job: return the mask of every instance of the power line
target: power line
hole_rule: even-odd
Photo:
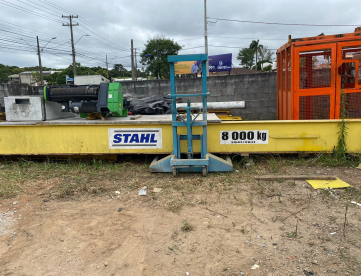
[[[20,37],[20,39],[27,43],[25,44],[20,41],[21,40],[15,40],[19,37],[15,36],[8,36],[4,37],[0,36],[1,39],[0,40],[3,40],[12,43],[12,45],[16,46],[17,45],[29,45],[28,42]],[[47,49],[55,51],[56,53],[60,53],[60,54],[64,53],[67,54],[72,53],[67,50],[62,50],[58,48],[55,48],[47,47]],[[77,50],[77,53],[89,56],[90,55],[97,55],[97,53],[92,53],[87,51]],[[30,36],[29,36],[25,36],[32,39],[34,38]],[[41,40],[44,41],[49,42],[46,40]],[[36,46],[31,46],[34,47]],[[8,32],[7,30],[6,32]],[[56,44],[55,42],[54,44]]]
[[[90,27],[88,28],[84,26],[80,26],[83,28],[89,31],[103,39],[109,41],[107,42],[123,44],[124,46],[124,42],[121,42],[113,38],[90,23],[86,20],[82,18],[78,18],[85,24]],[[58,6],[47,1],[41,1],[41,2],[49,5],[55,8],[56,9],[69,12],[72,14],[74,14],[75,13],[66,10]],[[96,30],[96,32],[94,32],[91,30],[89,28]],[[99,35],[102,34],[104,35]],[[39,1],[41,0],[37,0]],[[107,37],[109,38],[106,38]]]
[[[97,33],[84,26],[80,26],[83,28],[96,35],[99,35]],[[100,37],[100,38],[104,40],[108,43],[113,43],[113,44],[115,43],[111,41],[111,40]],[[122,47],[124,46],[118,48],[126,49]]]
[[[103,34],[111,40],[117,43],[119,43],[119,45],[125,45],[127,44],[124,42],[122,42],[112,37],[99,29],[90,23],[86,20],[82,18],[79,18],[79,20],[83,21],[85,24],[94,29],[99,33],[102,33]],[[124,47],[124,46],[121,46],[123,47]],[[126,45],[125,48],[126,47],[127,47]]]
[[[38,0],[38,1],[45,3],[54,7],[58,9],[63,10],[63,12],[66,12],[70,14],[72,14],[74,13],[70,11],[63,8],[59,6],[57,6],[57,5],[45,0]],[[77,13],[76,15],[78,15]]]
[[[19,2],[34,8],[37,10],[43,11],[47,13],[48,14],[55,15],[53,16],[57,16],[59,15],[48,11],[46,11],[42,9],[41,9],[38,7],[31,5],[28,3],[26,3],[20,0],[16,0]]]
[[[4,23],[0,23],[0,25],[4,25],[4,27],[17,29],[22,30],[20,31],[26,34],[32,33],[37,34],[39,34],[43,36],[53,37],[55,35],[52,35],[34,30],[17,25],[1,20],[0,21]],[[59,37],[56,39],[60,40],[64,40],[66,38],[61,38]],[[25,32],[24,31],[24,29],[26,29]],[[16,27],[13,27],[14,25]],[[12,24],[13,26],[11,26]],[[10,26],[7,26],[8,25]]]
[[[3,0],[0,3],[5,5],[27,13],[48,19],[56,22],[63,23],[63,21],[49,17],[39,13],[34,12],[20,6],[9,3]]]
[[[302,26],[313,26],[332,27],[337,27],[335,26],[342,27],[357,27],[361,25],[349,25],[343,24],[345,25],[339,24],[314,24],[294,23],[278,23],[270,22],[254,21],[242,20],[230,19],[216,18],[212,18],[208,17],[208,19],[213,19],[217,21],[213,22],[210,23],[216,23],[219,21],[237,22],[242,23],[262,24],[271,25],[283,25]]]
[[[22,11],[35,15],[51,20],[57,22],[64,23],[64,21],[63,21],[46,16],[42,15],[44,14],[37,13],[20,6],[8,3],[4,3],[5,1],[1,2],[0,3],[1,3],[8,6],[19,10]],[[94,40],[101,44],[102,44],[108,47],[115,47],[114,45],[110,45],[98,40],[94,38],[91,38]],[[47,12],[41,9],[39,9],[45,12]],[[80,32],[85,33],[83,32],[79,30]],[[33,7],[35,6],[29,5]],[[125,50],[123,51],[127,51],[129,50]]]
[[[116,46],[109,44],[108,44],[105,42],[103,42],[91,36],[89,38],[93,40],[98,42],[100,44],[104,45],[108,47],[117,48]],[[75,31],[79,32],[83,34],[87,34],[83,31],[78,29],[78,30]],[[129,51],[128,49],[126,50],[118,50],[121,51]]]
[[[18,39],[22,39],[22,37],[30,39],[34,39],[35,35],[34,36],[31,34],[29,35],[17,33],[20,32],[16,29],[12,32],[8,30],[2,29],[0,29],[0,31],[8,33],[6,38]],[[60,42],[62,43],[61,44],[54,42],[52,42],[58,46],[58,48],[62,48],[66,46],[63,46],[71,41],[68,39],[64,39],[63,37],[63,40],[69,40],[65,43]],[[82,51],[82,52],[86,52],[87,54],[96,55],[100,53],[93,53],[83,50]],[[52,37],[55,35],[44,34],[46,35],[44,36]],[[46,42],[49,40],[45,39],[41,39],[40,41],[44,41]],[[29,30],[35,33],[37,31]],[[12,41],[15,43],[18,41]],[[6,26],[4,26],[8,28],[10,27]],[[119,51],[115,52],[118,53]],[[79,52],[79,50],[76,51]],[[0,25],[1,27],[1,22]],[[58,50],[57,48],[56,50]],[[127,49],[126,51],[128,51]]]
[[[242,39],[255,40],[259,39],[260,40],[282,40],[284,41],[288,39],[283,39],[267,38],[253,38],[237,37],[232,37],[216,36],[211,36],[213,35],[209,36],[210,37],[226,38],[237,39]]]
[[[38,3],[36,3],[30,0],[27,0],[27,1],[32,3],[36,5],[46,9],[49,10],[50,10],[56,13],[55,15],[58,16],[57,12],[58,14],[58,12],[54,10],[52,10],[47,7],[43,6]],[[71,13],[67,12],[70,14],[73,14]]]

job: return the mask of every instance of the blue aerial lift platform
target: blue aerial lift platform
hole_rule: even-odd
[[[177,94],[175,84],[175,74],[174,63],[184,61],[202,61],[202,68],[206,68],[206,63],[208,58],[207,54],[193,54],[191,55],[176,55],[168,56],[168,61],[170,64],[170,72],[171,94],[167,96],[171,98],[172,110],[173,149],[172,154],[161,159],[155,158],[150,166],[150,172],[172,172],[175,177],[179,172],[202,172],[203,176],[206,176],[208,172],[225,171],[233,171],[233,166],[230,158],[228,155],[225,160],[209,153],[207,149],[207,96],[210,96],[207,92],[207,76],[206,71],[203,71],[202,78],[202,94]],[[185,120],[178,112],[176,106],[176,99],[183,97],[202,97],[202,108],[190,107],[190,100],[188,100]],[[193,140],[200,140],[201,148],[201,156],[198,160],[193,157]],[[181,140],[187,140],[187,149],[186,158],[181,159]],[[203,128],[203,133],[199,135],[193,135],[193,127],[200,126]],[[178,127],[186,127],[187,131],[187,135],[178,135]],[[198,113],[192,115],[191,109],[198,109]],[[202,120],[195,120],[202,114]],[[181,121],[176,121],[178,117]]]

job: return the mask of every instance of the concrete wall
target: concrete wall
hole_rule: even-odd
[[[32,95],[36,96],[37,95],[43,95],[43,86],[30,86],[27,84],[0,84],[0,103],[3,107],[4,105],[4,97],[11,96]]]
[[[208,78],[207,83],[208,91],[211,95],[207,98],[209,102],[234,101],[242,100],[246,102],[246,109],[232,110],[233,115],[242,116],[243,120],[272,120],[277,119],[277,103],[276,80],[276,72],[271,73],[223,76],[212,77]],[[142,96],[152,95],[165,96],[170,94],[170,80],[151,80],[153,81],[125,82],[121,82],[124,88],[126,94]],[[202,82],[201,78],[190,78],[188,79],[176,79],[176,90],[178,94],[192,94],[201,93],[202,86]],[[192,98],[191,101],[196,102],[201,102],[201,98]],[[183,100],[186,101],[185,97]]]
[[[277,119],[276,73],[263,73],[259,74],[236,75],[211,77],[207,80],[208,91],[211,95],[207,98],[209,102],[234,101],[242,100],[246,102],[246,109],[232,110],[233,115],[242,116],[243,120],[270,120]],[[170,80],[152,80],[150,81],[145,81],[131,82],[133,81],[122,82],[123,87],[126,94],[141,96],[157,95],[162,96],[167,96],[170,92]],[[0,103],[4,105],[3,96],[32,95],[43,95],[43,87],[31,87],[25,84],[0,84]],[[176,89],[178,94],[190,94],[201,93],[202,86],[202,82],[201,78],[190,78],[188,79],[176,79]],[[201,102],[201,98],[192,98],[192,102]]]

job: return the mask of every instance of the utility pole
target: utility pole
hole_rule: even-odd
[[[109,79],[108,65],[107,54],[106,57],[106,64],[107,72],[107,76]]]
[[[79,24],[78,23],[74,24],[72,24],[72,18],[78,18],[78,16],[71,15],[67,16],[63,16],[62,14],[62,18],[69,18],[70,22],[70,24],[64,24],[61,26],[68,26],[70,27],[71,37],[72,52],[73,62],[73,71],[74,77],[77,76],[76,64],[75,55],[75,51],[73,35],[73,31],[72,27],[75,26],[79,26]]]
[[[204,29],[205,45],[205,53],[207,54],[206,71],[207,76],[209,76],[209,69],[208,52],[208,47],[207,30],[207,9],[206,0],[204,0],[204,25],[205,31]],[[204,68],[202,70],[204,73]]]
[[[136,79],[136,77],[134,69],[134,54],[133,43],[133,39],[131,39],[131,59],[132,75],[132,81],[135,81]]]
[[[37,48],[38,52],[39,66],[40,73],[41,85],[44,85],[43,74],[41,59],[40,51],[39,42],[38,35],[37,37]]]
[[[135,52],[135,79],[137,82],[137,48],[134,48]]]
[[[258,43],[256,46],[256,65],[255,69],[257,72],[258,68],[258,54],[257,56],[258,52]]]

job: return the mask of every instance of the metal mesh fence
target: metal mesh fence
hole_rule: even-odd
[[[330,95],[317,95],[315,96],[300,96],[299,99],[299,119],[302,120],[325,119],[329,119],[330,117]]]
[[[350,89],[355,88],[355,83],[356,67],[356,63],[354,62],[343,62],[340,67],[339,69],[339,73],[341,77],[341,89]]]
[[[355,93],[346,93],[346,109],[348,113],[348,118],[361,118],[361,92],[357,92]],[[340,107],[340,113],[342,108],[343,107]]]
[[[341,74],[342,80],[341,84],[341,88],[355,88],[355,83],[356,83],[361,86],[361,74],[360,70],[361,62],[358,63],[358,70],[356,70],[357,64],[356,62],[353,62],[349,61],[351,62],[346,62],[342,63],[341,72],[338,72]],[[342,51],[342,60],[357,60],[361,61],[361,47],[350,47],[348,48],[343,48]]]
[[[283,120],[296,120],[303,119],[307,120],[316,119],[336,119],[340,118],[341,89],[346,93],[346,101],[349,118],[361,118],[361,51],[360,30],[358,29],[353,33],[341,35],[333,35],[327,36],[327,40],[323,37],[293,39],[281,47],[277,52],[277,89],[278,111],[278,119]]]
[[[326,87],[331,87],[331,52],[330,48],[325,50],[308,52],[300,52],[299,57],[299,89],[306,89]]]

